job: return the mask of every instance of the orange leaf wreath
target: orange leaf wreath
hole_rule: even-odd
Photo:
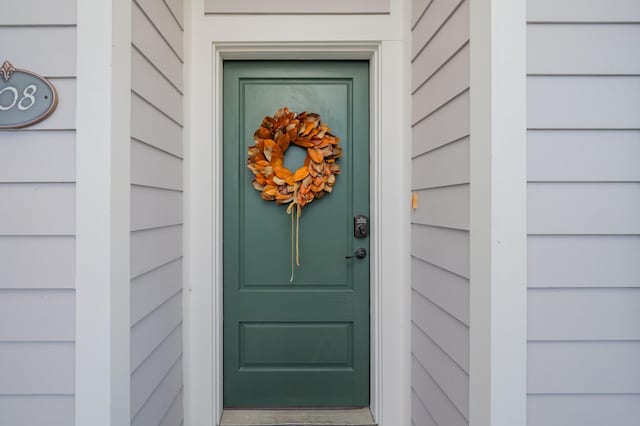
[[[323,198],[324,194],[332,192],[336,179],[336,175],[340,173],[340,168],[336,161],[342,154],[342,149],[339,144],[340,138],[330,133],[331,129],[322,122],[318,114],[305,112],[297,114],[285,107],[278,110],[273,117],[268,116],[264,118],[260,126],[254,134],[254,144],[248,148],[248,168],[254,173],[253,187],[260,192],[263,200],[274,201],[278,204],[288,204],[287,213],[291,215],[292,222],[292,268],[291,281],[293,281],[294,209],[297,216],[297,223],[295,235],[295,262],[299,267],[299,221],[302,208],[315,199]],[[307,155],[303,165],[293,172],[284,166],[284,156],[291,143],[307,149]]]

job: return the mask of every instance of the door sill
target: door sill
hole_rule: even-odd
[[[359,408],[357,409],[224,409],[221,421],[219,426],[377,426],[373,419],[369,408]]]

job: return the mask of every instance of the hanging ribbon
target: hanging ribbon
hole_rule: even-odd
[[[308,112],[295,113],[283,106],[272,117],[266,116],[254,134],[254,144],[247,148],[247,166],[255,176],[252,182],[253,188],[261,193],[261,198],[267,201],[274,201],[279,205],[288,204],[287,213],[291,215],[291,273],[290,282],[293,283],[295,276],[295,267],[300,266],[299,243],[299,230],[302,207],[332,191],[341,168],[336,161],[343,155],[339,137],[331,134],[331,129],[320,118],[319,114]],[[303,164],[293,171],[284,167],[284,156],[290,145],[298,145],[308,152]]]
[[[299,257],[299,226],[302,209],[297,200],[297,195],[298,185],[296,184],[295,186],[293,199],[287,208],[286,212],[291,216],[291,269],[290,284],[294,281],[295,266],[300,266]],[[294,239],[294,211],[296,212],[295,235],[295,242]]]

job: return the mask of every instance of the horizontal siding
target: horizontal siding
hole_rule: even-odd
[[[418,196],[419,202],[412,217],[413,223],[467,230],[469,229],[469,184],[414,191]]]
[[[134,5],[133,9],[132,18],[133,23],[132,42],[136,49],[151,62],[170,83],[181,92],[183,87],[182,70],[182,62],[173,49],[143,13],[139,6]],[[160,9],[169,10],[160,2],[154,2]],[[174,20],[174,26],[177,30],[177,24]]]
[[[173,403],[180,394],[182,390],[182,384],[183,380],[182,371],[182,357],[180,357],[163,378],[160,383],[140,410],[132,419],[131,426],[136,426],[157,425],[161,423],[172,407]]]
[[[149,355],[151,355],[161,342],[169,336],[173,330],[181,324],[182,318],[182,295],[179,293],[160,305],[152,312],[137,323],[131,329],[131,366],[132,372],[138,368]]]
[[[432,77],[419,87],[414,87],[415,92],[412,97],[412,124],[415,124],[426,117],[469,88],[469,47],[468,45],[459,51],[432,76]]]
[[[177,294],[182,288],[182,260],[179,259],[159,267],[131,281],[131,325],[133,326],[146,316],[155,310],[159,306]]]
[[[71,236],[0,236],[0,271],[2,271],[2,278],[0,282],[0,288],[5,289],[72,289],[75,285],[75,238]]]
[[[48,291],[36,290],[0,290],[0,341],[26,342],[31,341],[73,341],[75,337],[75,292],[71,290],[52,290]]]
[[[633,55],[628,53],[637,50],[640,37],[640,24],[537,24],[528,26],[527,36],[528,70],[529,74],[580,74],[627,75],[640,74],[640,55]]]
[[[175,20],[177,21],[181,29],[185,28],[184,27],[184,5],[183,7],[184,0],[164,0],[165,5],[166,4]],[[139,2],[142,3],[144,8],[144,1]]]
[[[469,327],[464,324],[426,298],[414,291],[412,295],[412,310],[413,323],[447,354],[463,371],[468,372],[469,366]],[[425,364],[429,360],[420,360]]]
[[[564,288],[560,289],[529,289],[528,294],[528,316],[534,320],[529,321],[528,335],[529,341],[566,340],[613,341],[640,341],[640,288],[595,288],[589,289],[575,288],[571,289]],[[570,314],[567,314],[567,306],[571,307]]]
[[[438,426],[434,418],[428,411],[425,405],[421,400],[417,393],[412,388],[411,399],[411,411],[412,425],[419,426]]]
[[[182,0],[163,1],[147,0],[134,0],[132,15],[132,38],[131,159],[131,256],[130,311],[131,413],[132,425],[180,425],[183,417],[181,394],[182,384],[182,288],[183,154],[182,133],[183,111],[183,61]]]
[[[585,342],[530,342],[528,352],[529,367],[528,382],[529,394],[640,394],[640,370],[638,366],[638,360],[640,356],[640,342],[613,342],[587,341]]]
[[[0,26],[51,25],[74,25],[76,22],[76,0],[58,0],[54,2],[39,0],[20,0],[3,2],[0,18]]]
[[[640,419],[640,395],[531,395],[528,399],[528,426],[562,426],[575,424],[575,419],[580,419],[579,426],[630,426],[629,419]]]
[[[184,410],[183,405],[183,390],[181,390],[171,404],[167,412],[164,416],[159,425],[162,426],[179,426],[183,424],[183,414]]]
[[[9,183],[34,182],[75,182],[75,132],[71,131],[48,132],[22,131],[20,132],[7,132],[2,134],[0,146],[0,182]]]
[[[149,18],[149,22],[156,28],[158,33],[166,42],[180,59],[183,60],[183,32],[181,26],[182,4],[181,0],[166,1],[146,0],[138,0],[136,3],[138,8]],[[133,28],[136,32],[138,29],[134,21]],[[176,84],[182,85],[181,80]],[[182,75],[182,68],[178,72]]]
[[[68,342],[0,342],[0,395],[73,395],[75,387],[75,344]]]
[[[418,426],[468,425],[469,412],[469,250],[470,130],[469,29],[469,0],[412,0],[411,66],[412,110],[412,174],[411,187],[417,202],[411,213],[411,311],[412,391],[411,424]]]
[[[531,0],[527,2],[527,18],[529,22],[603,22],[607,23],[616,22],[640,22],[640,4],[634,0]]]
[[[131,230],[141,230],[168,226],[179,225],[182,223],[182,192],[157,188],[145,187],[134,185],[131,188]]]
[[[530,287],[640,287],[640,236],[529,236],[528,241],[528,283]]]
[[[528,126],[533,129],[640,129],[640,114],[636,114],[640,107],[640,76],[531,76],[528,80]]]
[[[431,41],[438,33],[441,29],[449,24],[450,18],[463,1],[459,0],[433,0],[429,5],[427,12],[419,19],[412,32],[411,43],[411,55],[412,59],[416,58],[421,51],[433,44]],[[454,37],[459,37],[466,34],[468,39],[469,30],[468,23],[458,28],[459,34],[450,34]],[[421,1],[414,1],[418,8],[423,8]]]
[[[412,239],[411,248],[412,254],[416,257],[440,267],[446,270],[467,278],[469,277],[469,233],[465,231],[414,224],[411,228],[412,232]]]
[[[75,231],[75,185],[71,183],[58,184],[54,183],[0,183],[0,197],[3,201],[4,206],[0,211],[0,235],[73,235]]]
[[[74,425],[75,363],[75,214],[76,31],[76,0],[45,1],[41,0],[4,1],[0,15],[1,61],[8,60],[17,68],[31,71],[49,79],[58,92],[58,106],[51,116],[34,126],[9,132],[0,132],[0,245],[0,424],[10,426]]]
[[[74,77],[76,69],[76,30],[75,26],[51,27],[34,26],[24,27],[15,26],[11,27],[0,27],[0,40],[20,40],[16,43],[2,43],[3,57],[10,61],[16,68],[28,70],[47,77]],[[37,14],[42,13],[38,10]]]
[[[412,178],[412,189],[422,189],[469,183],[469,147],[470,139],[466,137],[462,139],[428,152],[427,155],[421,155],[414,158],[413,162],[414,168]]]
[[[417,23],[419,23],[423,15],[426,11],[429,6],[433,3],[433,0],[416,0],[411,2],[411,29],[414,30]]]
[[[137,140],[174,155],[180,158],[183,156],[182,137],[182,127],[177,123],[157,109],[150,103],[133,92],[131,109],[132,115],[132,137]],[[147,125],[144,123],[153,123],[153,125]]]
[[[132,49],[132,90],[178,124],[182,125],[182,95],[178,89],[158,71],[156,67],[136,49]]]
[[[150,187],[177,190],[183,190],[182,175],[183,171],[182,162],[180,158],[155,148],[149,145],[133,140],[131,146],[131,180],[132,184]]]
[[[74,397],[70,395],[44,396],[24,396],[0,396],[0,424],[10,426],[65,426],[73,424],[74,412]]]
[[[430,40],[427,45],[414,45],[414,57],[412,65],[413,73],[413,88],[418,87],[427,80],[441,67],[458,51],[469,41],[469,0],[463,2],[450,18],[438,31]],[[443,3],[455,3],[449,1]],[[414,44],[417,38],[414,38]]]
[[[465,278],[414,257],[411,261],[412,288],[417,292],[440,308],[453,316],[465,325],[469,325],[469,280]]]
[[[598,131],[586,130],[544,130],[542,131],[530,131],[528,135],[528,180],[538,182],[542,181],[607,182],[640,182],[640,168],[636,162],[640,155],[640,131],[632,130],[602,130]],[[566,167],[569,163],[573,167]],[[553,151],[553,155],[548,154]]]
[[[469,112],[470,92],[467,90],[442,106],[436,111],[417,124],[412,129],[412,157],[431,151],[437,148],[463,138],[470,134],[470,117]]]
[[[151,354],[131,375],[131,408],[132,416],[136,415],[160,383],[165,375],[176,362],[182,353],[182,332],[181,327],[178,327],[164,340],[160,344]]]
[[[615,235],[640,234],[640,182],[610,183],[595,182],[583,183],[558,183],[530,183],[528,189],[528,230],[530,234],[602,234]]]
[[[421,361],[434,380],[464,417],[468,420],[469,414],[469,375],[458,365],[454,361],[445,351],[417,326],[412,325],[411,335],[412,347],[412,351],[415,357]]]
[[[412,381],[412,386],[417,398],[423,406],[428,408],[428,413],[437,425],[456,426],[463,426],[468,425],[468,421],[456,407],[429,374],[424,367],[414,356],[412,359],[411,371]],[[414,420],[414,424],[423,420],[419,418]]]
[[[178,259],[182,257],[182,226],[167,227],[133,232],[131,236],[131,277],[135,278],[160,266]]]
[[[636,163],[640,150],[640,123],[638,94],[640,90],[640,62],[635,54],[640,34],[640,2],[625,0],[533,0],[528,2],[528,214],[528,389],[528,425],[575,426],[628,425],[637,423],[640,374],[637,361],[640,352],[640,292],[640,173]]]

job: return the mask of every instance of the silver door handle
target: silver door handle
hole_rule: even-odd
[[[351,258],[363,259],[367,256],[367,252],[366,249],[362,248],[359,248],[355,250],[354,255],[350,256],[345,256],[345,259],[353,259]]]

